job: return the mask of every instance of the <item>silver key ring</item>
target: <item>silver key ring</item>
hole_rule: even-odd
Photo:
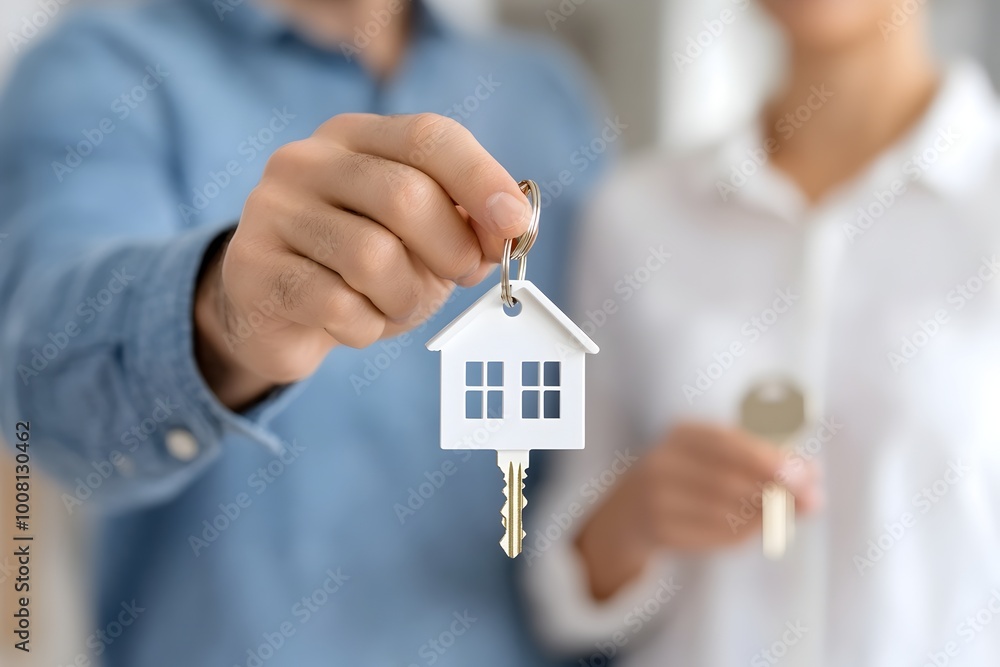
[[[541,210],[540,188],[533,180],[524,180],[519,183],[519,187],[524,194],[530,198],[532,207],[531,217],[527,231],[515,239],[506,238],[501,265],[501,299],[506,306],[513,307],[517,302],[512,295],[510,280],[510,264],[512,260],[519,260],[518,275],[518,280],[525,280],[527,262],[526,258],[537,237]]]

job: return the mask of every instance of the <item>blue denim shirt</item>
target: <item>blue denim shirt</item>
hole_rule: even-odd
[[[442,452],[438,446],[438,359],[423,343],[498,279],[458,293],[429,323],[409,335],[361,350],[335,349],[312,379],[277,393],[247,414],[233,414],[216,400],[199,373],[193,354],[192,301],[197,272],[210,242],[238,220],[243,202],[278,145],[309,136],[325,119],[342,112],[407,113],[429,111],[455,116],[516,177],[542,182],[545,207],[528,277],[559,303],[574,211],[599,170],[604,149],[620,129],[602,122],[573,62],[544,42],[513,36],[468,39],[421,9],[406,60],[388,81],[374,81],[350,52],[311,47],[279,21],[242,0],[170,0],[125,10],[86,10],[71,16],[23,57],[0,103],[0,425],[10,441],[16,421],[31,420],[33,461],[62,482],[67,512],[101,510],[96,546],[98,611],[93,633],[78,650],[112,666],[145,667],[192,665],[504,666],[542,664],[518,609],[512,565],[499,547],[502,480],[490,452]]]

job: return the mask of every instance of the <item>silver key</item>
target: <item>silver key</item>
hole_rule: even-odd
[[[807,420],[806,400],[803,392],[793,383],[784,379],[774,379],[757,384],[748,391],[741,405],[741,425],[746,430],[781,447],[788,447],[801,432]],[[763,553],[769,559],[780,559],[794,539],[795,519],[794,496],[778,483],[771,482],[764,487],[762,497]]]
[[[502,521],[504,528],[504,535],[500,543],[506,553],[510,558],[514,558],[521,553],[523,540],[525,536],[522,520],[523,509],[526,503],[523,492],[526,473],[529,463],[529,453],[526,449],[522,451],[497,451],[497,461],[504,478],[504,491],[505,501],[501,511]]]

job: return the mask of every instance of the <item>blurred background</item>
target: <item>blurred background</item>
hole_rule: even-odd
[[[488,30],[499,23],[550,36],[571,45],[589,65],[612,108],[632,125],[624,137],[626,150],[635,150],[654,143],[672,149],[687,149],[713,139],[751,115],[768,89],[781,74],[782,44],[761,13],[752,8],[726,30],[715,45],[682,72],[674,65],[673,54],[685,47],[688,38],[703,29],[702,21],[717,17],[724,8],[737,6],[732,0],[430,0],[454,20],[473,30]],[[971,54],[987,65],[996,80],[1000,80],[1000,45],[995,37],[1000,14],[999,0],[944,0],[932,2],[936,42],[944,56]],[[0,7],[0,27],[5,38],[0,54],[0,81],[17,57],[7,35],[39,10],[38,0],[5,0]],[[67,7],[110,0],[57,0]],[[58,21],[63,8],[51,23]],[[770,72],[764,79],[758,73]]]
[[[435,6],[472,31],[487,31],[501,24],[553,37],[570,45],[588,65],[610,106],[630,127],[622,139],[626,153],[657,145],[671,151],[685,151],[718,138],[750,117],[782,73],[783,45],[762,15],[751,6],[703,56],[680,72],[673,58],[702,27],[702,21],[717,17],[724,8],[735,6],[733,0],[430,0]],[[17,655],[19,665],[69,665],[91,631],[83,601],[87,595],[84,529],[85,516],[69,516],[57,491],[51,488],[33,495],[40,515],[35,523],[46,531],[36,537],[48,546],[39,550],[46,560],[34,563],[33,579],[46,585],[38,590],[34,608],[48,615],[34,619],[37,636],[47,638],[29,656]],[[996,26],[1000,24],[1000,0],[944,0],[933,3],[935,40],[941,53],[949,58],[971,55],[986,65],[996,82],[1000,82],[1000,43],[996,38]],[[97,0],[50,0],[46,6],[59,8],[51,18],[36,0],[4,0],[0,5],[0,29],[5,39],[0,51],[0,83],[5,79],[19,54],[10,34],[21,31],[26,22],[47,31],[74,8]],[[9,577],[15,576],[10,555],[0,555],[0,607],[5,618],[12,605]],[[13,476],[5,469],[0,472],[0,498],[11,498],[7,485]],[[0,649],[0,664],[12,664],[7,641]],[[0,520],[9,521],[13,509],[3,504]],[[0,457],[0,468],[9,464]]]

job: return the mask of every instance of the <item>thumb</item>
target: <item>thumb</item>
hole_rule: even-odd
[[[820,468],[814,463],[793,455],[787,457],[775,477],[775,481],[789,490],[795,498],[797,507],[804,512],[812,512],[820,509],[824,501],[821,482],[822,474]]]

